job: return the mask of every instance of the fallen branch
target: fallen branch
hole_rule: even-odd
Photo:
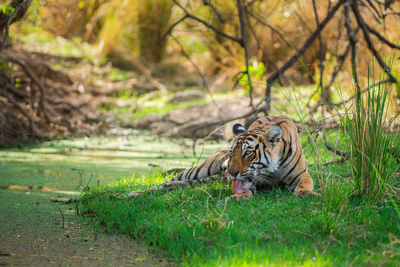
[[[321,164],[324,166],[326,166],[332,164],[342,164],[349,159],[347,158],[349,157],[343,157],[337,160],[334,160],[323,163]]]
[[[11,104],[15,106],[28,120],[29,122],[29,126],[33,132],[37,137],[42,137],[42,136],[36,125],[33,120],[32,116],[16,101],[13,97],[4,92],[3,93],[3,94]]]
[[[341,156],[347,158],[349,157],[349,153],[340,151],[341,150],[337,150],[336,147],[331,146],[327,141],[323,134],[322,135],[321,131],[318,130],[316,131],[318,135],[322,140],[326,148],[333,153],[339,156]]]
[[[6,63],[4,68],[0,74],[0,116],[0,146],[5,144],[11,140],[23,138],[35,138],[42,139],[50,137],[51,138],[74,134],[88,134],[103,131],[105,124],[101,118],[96,117],[98,113],[95,108],[96,103],[81,100],[86,99],[86,96],[81,99],[79,90],[74,90],[73,84],[68,76],[53,70],[45,63],[30,62],[32,55],[28,52],[10,47],[6,47],[0,54],[0,60]],[[60,82],[54,81],[56,77],[65,77]],[[16,80],[18,78],[18,86],[15,86]],[[9,77],[10,72],[13,76]]]
[[[21,66],[26,73],[35,83],[38,87],[40,91],[40,105],[43,113],[47,121],[50,123],[61,126],[66,128],[72,132],[74,132],[74,130],[69,123],[58,122],[51,119],[47,111],[45,97],[48,91],[44,84],[42,82],[31,69],[22,59],[20,59],[4,54],[6,55],[5,60],[15,63]]]

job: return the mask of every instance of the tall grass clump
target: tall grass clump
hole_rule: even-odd
[[[371,82],[368,78],[368,88],[370,88],[365,95],[361,95],[361,91],[356,80],[355,93],[355,100],[351,110],[345,109],[344,124],[345,133],[349,140],[350,154],[350,161],[356,194],[373,202],[385,196],[388,190],[391,179],[394,175],[396,168],[391,164],[392,156],[390,152],[393,148],[398,138],[398,133],[393,132],[394,125],[396,117],[390,119],[388,112],[389,101],[388,94],[389,85],[383,78],[378,82]]]

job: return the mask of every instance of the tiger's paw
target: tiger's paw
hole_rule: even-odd
[[[306,197],[321,197],[321,194],[317,193],[318,192],[310,191],[299,190],[296,192],[295,190],[294,194],[301,198]]]
[[[251,190],[249,190],[245,192],[240,194],[237,193],[227,198],[230,199],[237,201],[246,200],[247,200],[251,199],[253,196],[253,194]]]

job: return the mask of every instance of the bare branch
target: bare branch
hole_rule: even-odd
[[[383,36],[377,32],[377,31],[372,28],[367,24],[366,23],[367,30],[374,35],[382,42],[389,46],[390,47],[394,49],[396,49],[400,50],[400,46],[393,43],[388,40]]]
[[[190,57],[186,52],[183,46],[176,37],[175,37],[171,34],[170,36],[174,39],[176,43],[180,46],[182,54],[190,61],[195,68],[199,74],[202,80],[203,86],[206,88],[208,88],[208,85],[206,79],[204,75],[200,69],[197,65]]]
[[[164,33],[158,42],[160,43],[163,42],[166,37],[171,34],[172,30],[179,24],[187,18],[189,17],[186,13],[184,16],[171,25],[169,29]]]
[[[332,164],[342,164],[347,160],[349,159],[347,157],[343,157],[337,160],[330,161],[328,162],[322,163],[323,166],[326,166]]]
[[[324,63],[325,53],[323,46],[321,32],[318,33],[320,60],[319,66],[320,72],[320,77],[319,86],[321,89],[321,101],[322,103],[326,103],[328,101],[328,97],[327,92],[329,89],[329,87],[324,87],[323,82]],[[315,0],[312,0],[315,17],[317,28],[319,27],[319,21],[317,8],[315,2]]]
[[[247,15],[248,25],[248,26],[252,34],[255,41],[256,41],[257,49],[262,51],[262,55],[265,56],[265,57],[271,66],[276,70],[278,69],[278,67],[274,61],[269,57],[268,53],[266,53],[264,49],[260,44],[253,26],[251,24],[248,18],[248,15],[250,15],[250,13],[246,7],[245,10]],[[278,80],[281,86],[283,84],[282,80],[282,76],[279,76]]]
[[[245,56],[245,66],[246,68],[245,73],[247,76],[247,82],[249,86],[250,90],[249,89],[250,105],[254,110],[253,103],[253,99],[252,95],[253,91],[253,87],[250,74],[249,71],[249,56],[247,40],[246,28],[246,24],[245,20],[244,11],[242,0],[237,0],[237,5],[239,16],[240,25],[241,33],[242,47],[243,45]]]
[[[322,140],[326,148],[333,153],[339,156],[341,156],[347,158],[349,157],[349,153],[340,151],[335,148],[337,147],[332,147],[327,141],[323,134],[322,135],[321,131],[317,130],[318,135]]]
[[[331,77],[330,81],[326,87],[326,88],[330,88],[336,79],[337,76],[342,69],[343,69],[344,63],[350,51],[351,44],[349,43],[346,48],[343,54],[338,56],[339,60],[339,63],[337,64],[336,65],[332,74],[331,73]],[[314,114],[320,106],[325,104],[327,104],[320,101],[311,109],[310,114]],[[311,95],[308,101],[307,107],[308,106],[309,108],[310,104],[310,102],[313,97],[317,92],[317,91]],[[329,102],[329,106],[331,106],[334,104],[330,103]],[[359,28],[357,28],[356,32],[357,32]]]
[[[351,28],[350,15],[350,6],[349,8],[350,3],[348,1],[345,6],[345,11],[344,9],[345,15],[345,24],[347,31],[348,38],[350,42],[351,48],[351,58],[353,77],[355,83],[358,97],[360,97],[361,93],[359,82],[357,74],[356,63],[356,34],[352,27]]]
[[[354,0],[351,5],[352,10],[363,33],[364,37],[365,40],[369,49],[375,58],[377,59],[378,63],[384,71],[388,76],[390,81],[394,83],[397,83],[397,79],[391,74],[391,68],[384,61],[378,52],[375,48],[369,34],[366,24],[363,19],[358,9],[358,5]]]
[[[368,5],[366,5],[369,10],[370,10],[373,15],[375,19],[378,23],[381,23],[380,18],[384,17],[383,16],[378,10],[375,6],[370,0],[366,0],[367,4]]]
[[[252,0],[248,3],[247,3],[246,7],[252,6],[253,4],[259,1],[262,2],[262,0]]]
[[[187,18],[193,19],[194,20],[202,24],[216,33],[226,38],[238,43],[242,46],[243,46],[242,40],[233,36],[230,35],[222,31],[221,31],[205,21],[189,13],[177,0],[173,0],[173,1],[185,14],[185,16],[175,23],[173,25],[174,27],[182,21]],[[167,31],[168,32],[172,31],[172,29]]]
[[[388,79],[386,79],[373,84],[370,86],[369,86],[362,90],[360,90],[360,95],[361,95],[366,92],[382,84],[384,84],[390,82],[390,80]],[[352,100],[357,96],[355,95],[342,102],[331,104],[331,106],[339,106],[344,105],[351,101]]]
[[[264,26],[268,27],[271,31],[275,32],[286,44],[297,52],[296,46],[295,48],[285,37],[284,37],[282,33],[275,28],[273,27],[269,24],[265,22],[259,18],[247,9],[246,8],[247,14],[248,14],[256,20],[256,21]]]
[[[318,35],[325,27],[339,9],[347,0],[341,0],[334,6],[333,6],[322,22],[321,22],[317,28],[304,43],[302,47],[291,57],[287,60],[281,68],[273,73],[267,78],[266,84],[266,93],[265,95],[268,100],[270,97],[272,82],[274,81],[290,67],[294,63],[298,60],[311,45],[317,37]],[[265,107],[268,108],[264,111],[267,115],[270,104]]]
[[[9,35],[9,28],[11,23],[13,22],[17,15],[18,13],[18,17],[22,17],[24,13],[25,13],[31,2],[32,1],[22,0],[14,9],[14,10],[8,18],[5,26],[5,31],[3,39],[1,44],[0,51],[2,51],[5,47],[7,39]],[[15,1],[11,3],[11,6],[15,5],[18,2],[16,1]]]
[[[214,5],[214,4],[211,3],[211,0],[203,0],[203,4],[208,6],[213,10],[220,22],[224,24],[225,22],[225,21],[222,16],[218,10]]]

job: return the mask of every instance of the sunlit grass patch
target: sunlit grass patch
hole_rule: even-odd
[[[112,183],[109,185],[114,189],[120,188],[124,191],[125,191],[130,188],[130,190],[134,191],[135,190],[140,190],[147,189],[155,184],[159,184],[167,181],[173,178],[173,174],[165,175],[164,176],[162,172],[153,172],[153,174],[151,175],[144,175],[138,176],[134,174],[131,175],[133,176],[127,177],[128,176],[123,177],[119,180]]]
[[[209,104],[219,99],[226,99],[244,96],[242,91],[231,92],[215,93],[212,95],[206,94],[205,98],[192,100],[176,103],[171,103],[169,100],[176,94],[172,92],[165,94],[158,94],[149,98],[149,94],[138,95],[133,93],[129,90],[125,91],[121,91],[116,95],[111,98],[115,101],[101,105],[98,109],[104,113],[111,111],[115,113],[116,119],[117,121],[130,122],[130,123],[147,115],[155,115],[163,116],[172,111],[192,106],[200,106]]]
[[[299,198],[285,190],[277,189],[256,195],[251,201],[225,201],[231,193],[229,184],[219,182],[180,189],[170,192],[157,192],[130,199],[124,197],[133,189],[143,189],[170,179],[157,173],[140,176],[124,177],[119,181],[101,188],[95,188],[85,193],[80,206],[81,213],[92,217],[94,224],[122,233],[127,234],[186,266],[281,266],[296,265],[317,266],[358,265],[366,263],[385,261],[389,264],[396,264],[400,257],[385,257],[382,244],[390,244],[389,234],[399,237],[400,232],[395,209],[391,203],[385,202],[372,206],[355,199],[348,198],[345,204],[334,198],[329,205],[322,198]],[[334,166],[330,168],[337,173],[348,173],[347,166]],[[326,190],[340,190],[348,185],[343,182]]]
[[[17,40],[22,42],[25,50],[33,52],[38,52],[47,54],[60,56],[67,57],[76,57],[86,59],[90,62],[99,62],[99,55],[95,47],[83,41],[79,38],[71,39],[66,39],[60,36],[55,36],[48,32],[47,32],[40,28],[35,28],[30,32],[22,34],[16,36]],[[64,62],[60,62],[61,66]]]

